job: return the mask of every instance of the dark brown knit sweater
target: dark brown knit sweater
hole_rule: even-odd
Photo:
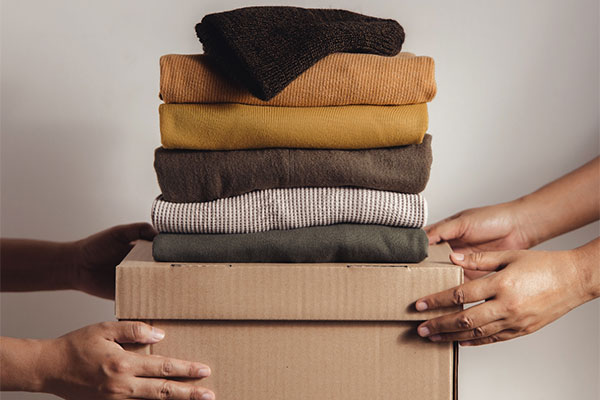
[[[328,9],[307,9],[295,7],[277,7],[267,6],[242,8],[230,11],[206,15],[196,27],[196,32],[204,47],[206,54],[215,60],[222,71],[232,79],[241,83],[254,95],[263,100],[271,99],[304,71],[329,54],[338,52],[369,53],[389,56],[396,55],[401,49],[404,39],[404,29],[394,20],[376,18],[344,10]]]

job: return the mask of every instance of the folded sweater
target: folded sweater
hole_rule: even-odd
[[[261,148],[303,148],[356,149],[398,146],[421,143],[427,128],[428,118],[426,103],[398,106],[371,106],[363,105],[328,107],[281,107],[259,106],[225,103],[227,104],[163,104],[159,105],[161,138],[163,147],[170,148],[201,150],[231,150]]]
[[[403,28],[394,20],[376,18],[344,10],[326,9],[308,9],[296,7],[261,7],[247,7],[225,12],[206,15],[196,27],[196,32],[203,45],[204,51],[219,64],[221,70],[233,80],[237,80],[256,96],[267,101],[278,93],[307,69],[329,54],[342,52],[353,53],[367,53],[391,56],[400,52],[404,37]]]
[[[242,263],[249,262],[318,263],[337,262],[360,263],[417,263],[426,258],[428,250],[428,239],[423,229],[399,228],[377,225],[363,225],[341,224],[326,226],[305,228],[282,231],[272,231],[249,234],[177,234],[161,233],[153,239],[153,256],[156,261],[173,262],[231,262]]]
[[[403,227],[419,228],[425,225],[427,217],[427,206],[424,198],[418,194],[408,194],[357,188],[293,188],[289,189],[270,189],[252,192],[239,196],[199,203],[175,203],[164,201],[160,195],[154,202],[152,209],[152,221],[158,232],[183,233],[252,233],[273,230],[283,230],[343,223],[374,224]]]
[[[304,72],[277,95],[267,102],[254,96],[242,85],[225,77],[211,58],[203,54],[193,55],[183,55],[171,54],[160,57],[160,97],[167,103],[239,103],[257,105],[282,106],[330,106],[363,104],[370,105],[398,105],[422,103],[431,101],[436,93],[433,58],[403,52],[394,57],[384,57],[370,54],[338,53],[329,55]]]
[[[358,150],[284,149],[273,149],[221,151],[169,150],[162,148],[156,149],[154,165],[164,200],[171,202],[202,202],[239,195],[256,190],[297,187],[358,187],[408,193],[419,193],[423,191],[428,180],[432,161],[431,136],[426,134],[421,144],[398,147]]]

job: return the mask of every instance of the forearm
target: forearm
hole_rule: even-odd
[[[73,243],[62,243],[45,241],[21,239],[0,239],[0,291],[26,291],[72,289],[74,250]]]
[[[0,337],[0,390],[5,391],[23,391],[38,392],[42,390],[43,384],[43,379],[40,373],[44,370],[42,366],[43,360],[42,341],[27,339],[19,339],[4,337]]]
[[[583,226],[600,218],[600,157],[597,157],[585,165],[531,193],[513,202],[519,211],[518,217],[521,228],[526,234],[530,243],[530,247],[557,236]]]
[[[592,300],[596,298],[600,297],[600,237],[580,247],[572,250],[573,260],[574,265],[578,273],[581,284],[582,298],[582,303]]]

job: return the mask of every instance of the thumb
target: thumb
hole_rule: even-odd
[[[496,252],[483,252],[467,254],[455,253],[451,253],[450,259],[453,263],[466,269],[480,271],[495,271],[503,268],[514,260],[517,252],[513,251],[500,251]]]
[[[152,344],[156,343],[163,339],[165,335],[164,331],[142,322],[136,321],[123,321],[112,323],[110,338],[118,343],[129,343]]]
[[[425,227],[424,229],[429,239],[429,244],[434,244],[438,243],[442,241],[450,241],[454,239],[459,238],[463,233],[463,225],[460,219],[455,216],[453,217],[447,218],[432,225]]]
[[[146,223],[134,223],[132,224],[115,226],[109,229],[110,234],[120,242],[125,243],[129,243],[135,241],[139,239],[148,240],[152,240],[157,233],[155,229],[150,224]]]

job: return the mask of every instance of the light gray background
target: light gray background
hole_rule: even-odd
[[[197,53],[202,51],[193,29],[204,14],[252,4],[236,1],[46,1],[2,0],[1,75],[1,227],[3,236],[64,240],[77,239],[115,224],[149,219],[150,204],[159,191],[152,166],[154,148],[159,145],[158,112],[159,56],[168,53]],[[438,94],[430,107],[430,132],[434,137],[434,162],[431,179],[425,194],[429,201],[431,222],[447,216],[461,209],[508,200],[530,191],[588,161],[599,153],[599,10],[597,1],[347,1],[296,1],[298,6],[346,8],[367,14],[398,19],[407,33],[404,50],[435,57]],[[584,305],[539,332],[520,339],[484,347],[463,349],[460,354],[460,399],[599,399],[599,301]],[[113,319],[113,303],[74,292],[24,294],[2,294],[1,335],[42,338],[53,337],[93,322]],[[600,225],[596,223],[541,246],[547,249],[565,249],[581,245],[598,235]],[[52,398],[44,395],[3,394],[4,400]]]

